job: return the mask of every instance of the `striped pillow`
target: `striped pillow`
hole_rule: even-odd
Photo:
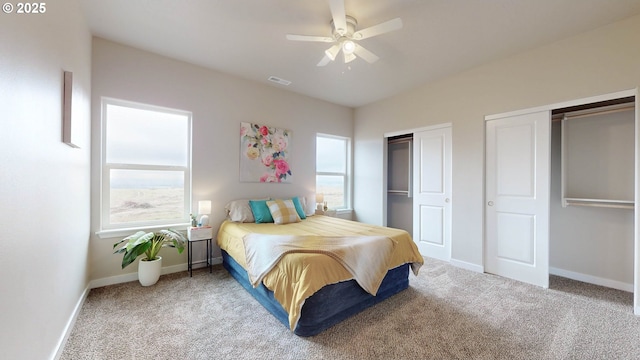
[[[300,222],[301,220],[296,210],[296,208],[292,200],[271,200],[266,202],[275,224],[284,224],[291,223]]]

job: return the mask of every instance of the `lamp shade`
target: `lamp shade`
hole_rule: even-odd
[[[205,200],[203,201],[199,201],[198,204],[198,211],[199,215],[201,215],[199,223],[199,226],[208,226],[209,218],[208,214],[211,214],[211,201]]]
[[[334,61],[337,55],[341,48],[341,46],[338,42],[337,44],[335,44],[331,47],[329,49],[325,50],[325,55],[332,61]]]
[[[207,200],[203,200],[205,201],[199,201],[198,204],[198,214],[202,215],[205,214],[211,214],[211,201]]]

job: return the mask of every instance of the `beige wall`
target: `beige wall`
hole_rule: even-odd
[[[274,87],[245,80],[94,37],[93,45],[92,126],[93,145],[92,166],[93,183],[92,232],[99,230],[99,188],[100,100],[103,96],[191,111],[193,115],[193,200],[195,213],[198,200],[211,200],[213,211],[210,221],[215,231],[225,216],[223,207],[230,200],[250,197],[277,196],[311,196],[315,191],[315,136],[317,132],[351,137],[353,133],[353,109],[294,94]],[[256,122],[292,130],[291,149],[291,167],[293,175],[292,184],[239,183],[239,130],[241,122]],[[136,262],[121,271],[121,256],[112,254],[112,245],[117,239],[106,239],[91,235],[91,279],[98,280],[137,272]],[[172,249],[163,249],[160,254],[163,258],[163,267],[186,265],[186,253],[179,255]]]
[[[85,291],[88,279],[88,253],[90,198],[90,139],[89,134],[91,37],[76,0],[48,2],[45,14],[32,15],[0,14],[0,122],[4,130],[0,147],[0,225],[3,243],[0,253],[0,333],[0,357],[4,359],[47,359],[55,356],[68,322]],[[72,71],[74,76],[73,118],[79,149],[70,148],[61,141],[63,70]]]
[[[550,104],[635,88],[640,84],[640,15],[626,20],[524,53],[485,65],[376,103],[356,109],[354,129],[355,199],[355,217],[361,221],[378,224],[383,223],[383,133],[449,122],[453,123],[453,206],[452,259],[460,265],[481,269],[483,262],[483,220],[484,116],[498,113]]]

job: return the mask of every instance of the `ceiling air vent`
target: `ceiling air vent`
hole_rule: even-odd
[[[285,80],[274,76],[270,76],[268,79],[269,81],[277,83],[281,85],[287,86],[291,84],[291,81]]]

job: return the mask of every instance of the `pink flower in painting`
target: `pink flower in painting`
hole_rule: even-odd
[[[287,155],[289,137],[288,130],[273,128],[263,125],[252,123],[241,123],[241,148],[242,158],[241,163],[244,168],[241,168],[241,177],[248,175],[252,177],[251,181],[257,180],[254,176],[259,176],[259,181],[263,183],[275,183],[286,182],[292,174],[288,162]],[[264,173],[262,175],[254,175],[256,170]]]
[[[260,178],[260,182],[280,182],[280,179],[275,176],[275,175],[267,173],[266,173]]]
[[[279,179],[281,175],[285,175],[286,174],[290,171],[289,166],[286,160],[278,159],[277,160],[273,160],[274,166],[275,164],[276,175]]]
[[[273,161],[273,159],[272,155],[268,154],[264,156],[263,155],[262,161],[264,165],[268,167],[272,165]]]
[[[285,138],[283,136],[279,135],[278,136],[274,136],[273,143],[273,149],[276,151],[283,151],[285,150],[287,146],[287,142]]]

